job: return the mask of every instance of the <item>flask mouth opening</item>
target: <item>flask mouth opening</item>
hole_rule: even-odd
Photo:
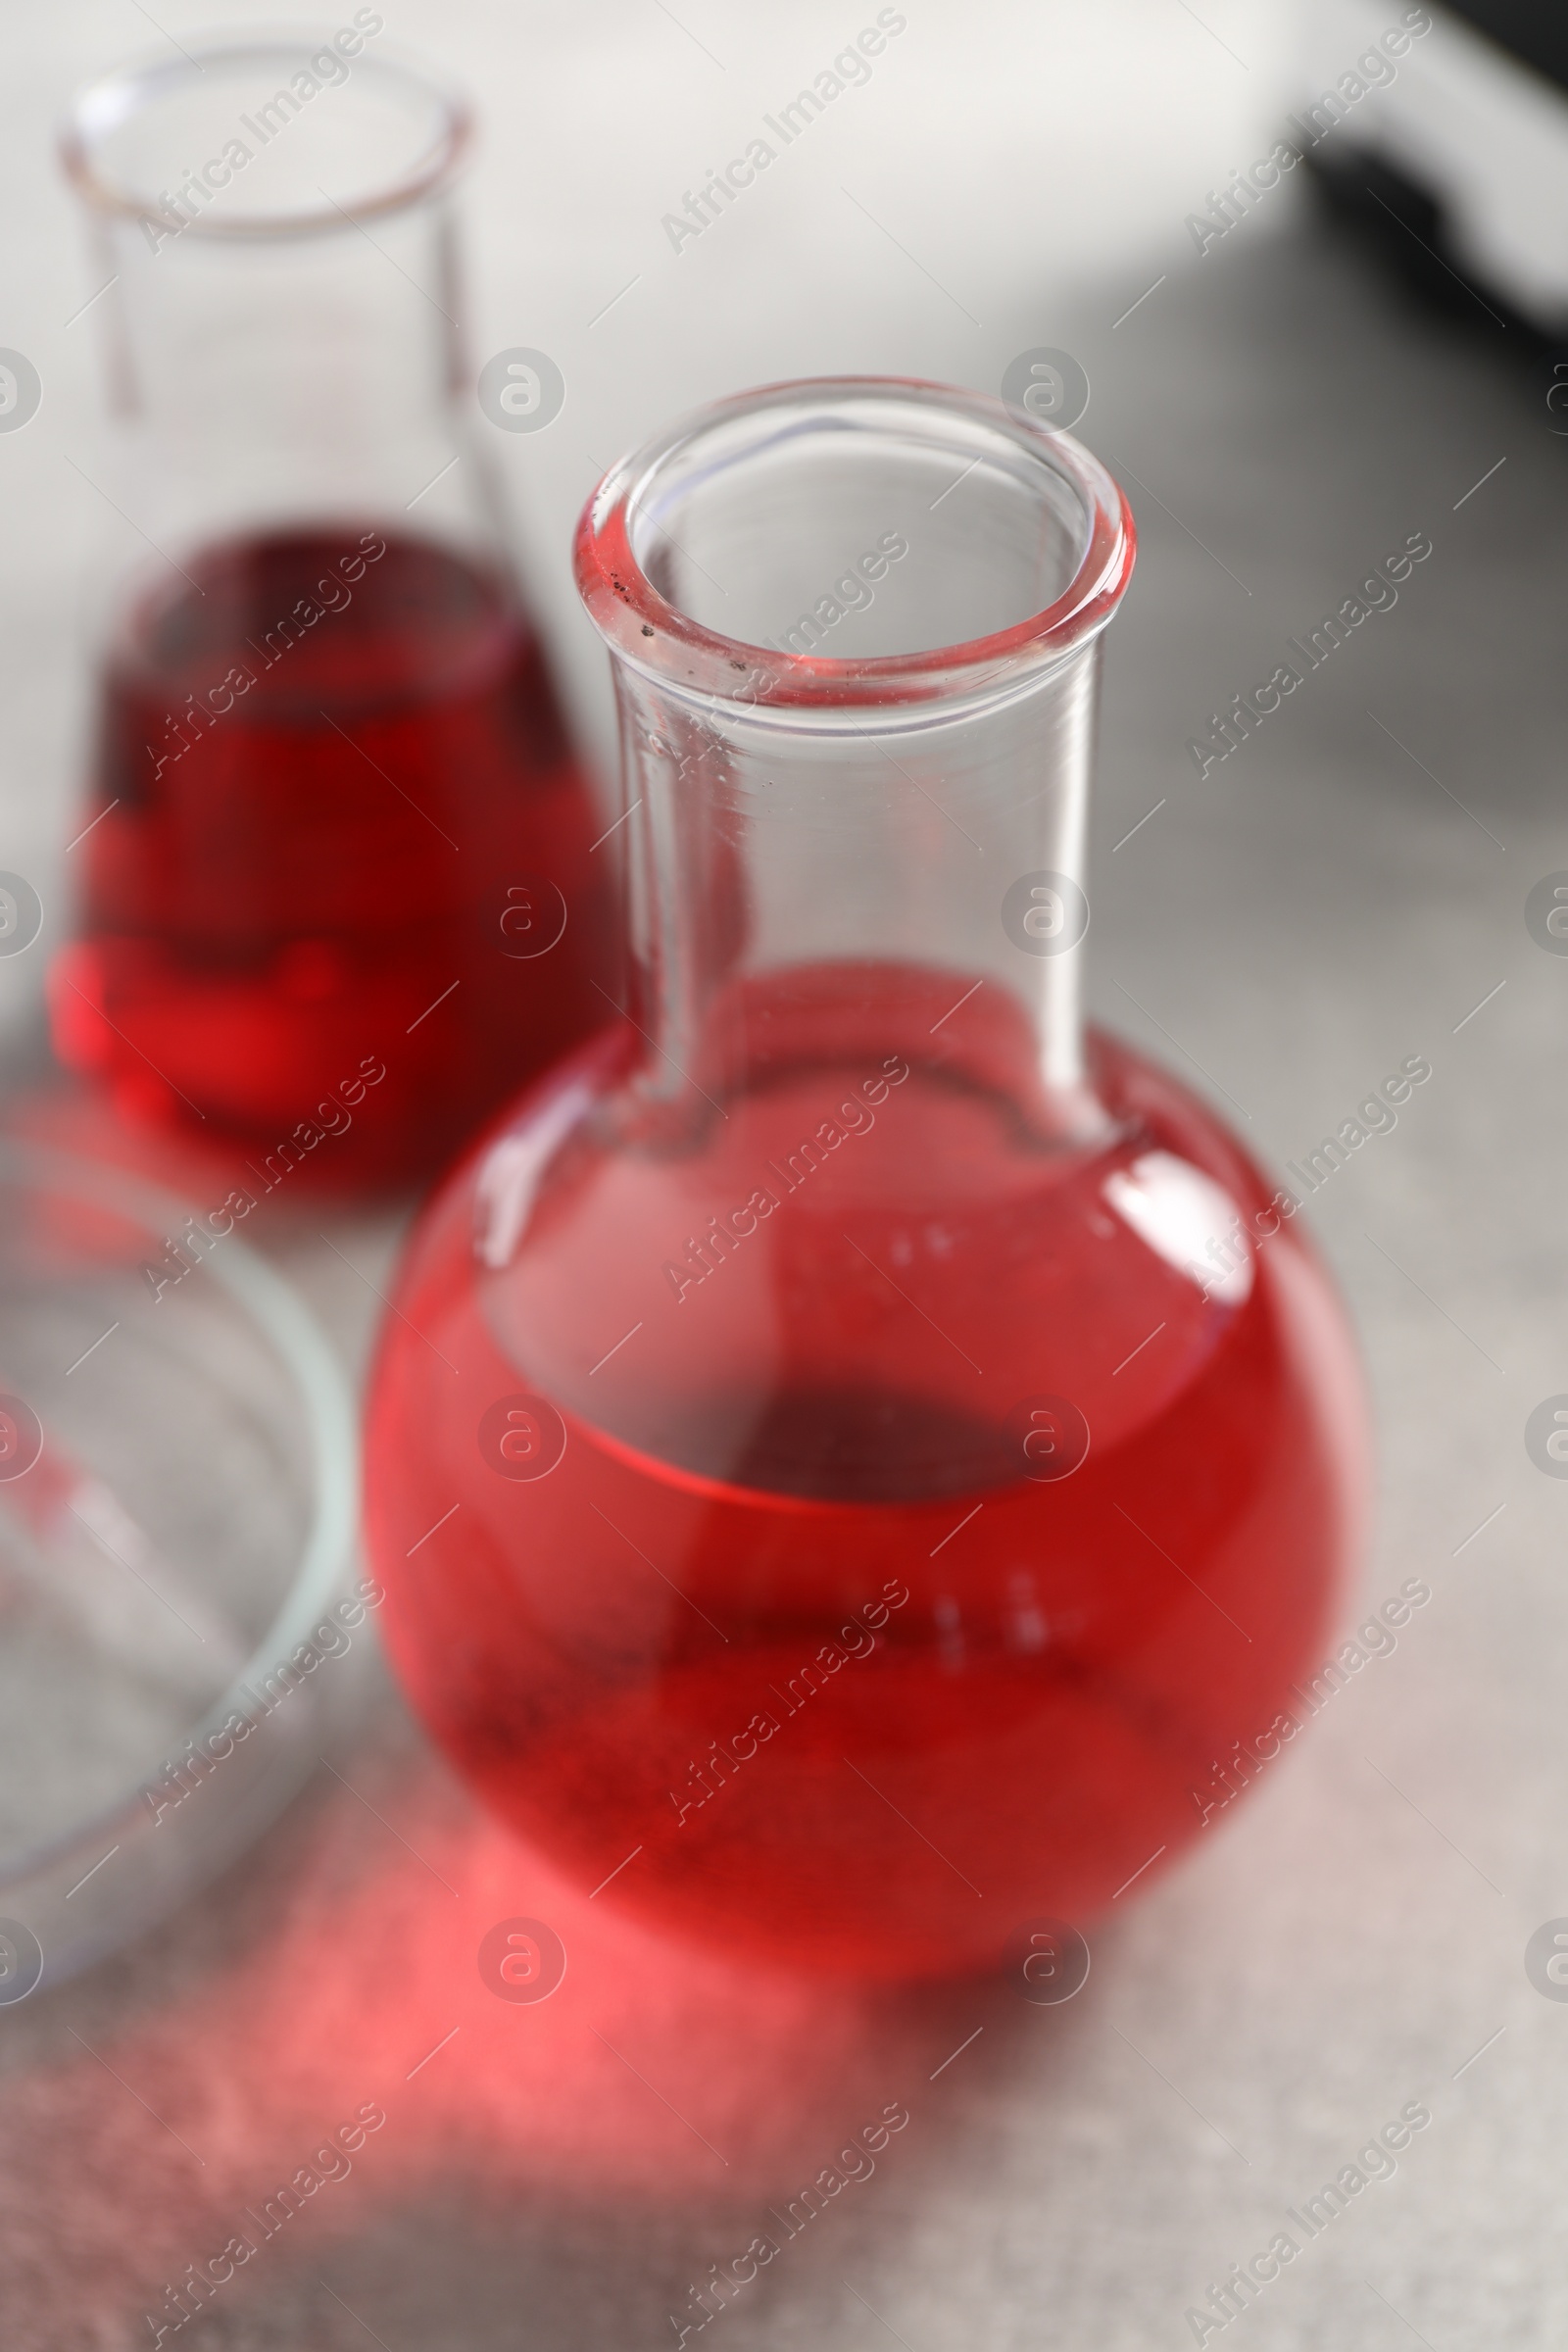
[[[396,57],[368,51],[384,22],[377,10],[364,7],[333,35],[264,36],[206,44],[174,58],[125,66],[84,86],[72,101],[60,130],[61,162],[78,193],[96,213],[143,224],[155,254],[172,237],[205,243],[291,238],[357,228],[362,222],[406,209],[443,190],[455,174],[471,139],[472,115],[464,98]]]
[[[1137,535],[1119,486],[1086,448],[995,398],[910,378],[821,378],[760,387],[680,419],[610,470],[584,508],[575,544],[576,580],[588,612],[614,654],[666,690],[754,709],[868,706],[985,695],[1020,686],[1084,648],[1111,618],[1131,575]]]

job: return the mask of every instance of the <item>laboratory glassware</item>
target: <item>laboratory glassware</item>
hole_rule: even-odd
[[[545,1078],[436,1197],[414,1239],[380,1342],[368,1435],[368,1522],[394,1659],[423,1719],[484,1795],[597,1898],[763,1961],[897,1979],[994,1964],[1017,1944],[1042,1982],[1111,1901],[1143,1892],[1294,1737],[1309,1711],[1292,1687],[1320,1657],[1361,1518],[1365,1413],[1348,1327],[1287,1190],[1261,1171],[1209,1106],[1138,1051],[1082,1023],[1088,817],[1100,646],[1133,564],[1133,522],[1116,485],[1085,449],[993,400],[917,383],[861,379],[776,386],[721,403],[661,435],[606,476],[578,530],[578,584],[612,657],[624,750],[632,994],[625,1021]]]
[[[382,17],[365,7],[330,40],[236,40],[110,74],[77,96],[64,133],[65,163],[93,219],[99,286],[88,313],[106,331],[115,433],[92,481],[109,538],[97,593],[101,684],[92,788],[73,845],[80,928],[51,973],[52,1034],[65,1062],[107,1083],[122,1109],[240,1143],[270,1183],[269,1161],[373,1181],[438,1163],[485,1111],[605,1016],[613,980],[609,869],[544,656],[511,561],[486,421],[465,347],[452,186],[471,130],[465,103],[382,50]]]

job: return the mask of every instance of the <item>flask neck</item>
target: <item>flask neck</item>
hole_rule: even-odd
[[[102,225],[111,397],[115,420],[180,479],[203,478],[222,497],[283,495],[306,510],[416,497],[422,479],[408,480],[404,459],[416,463],[450,437],[449,406],[459,372],[455,238],[447,203],[432,198],[377,225],[373,244],[349,221],[311,240],[257,238],[220,249],[198,242],[195,223],[182,232],[149,221],[113,220]]]
[[[468,132],[462,102],[374,51],[381,17],[370,8],[322,48],[292,40],[220,43],[187,60],[122,70],[79,94],[66,127],[64,159],[96,227],[97,322],[108,346],[114,500],[143,538],[172,556],[225,536],[353,518],[488,545],[490,498],[453,452],[464,447],[455,400],[465,375],[450,181]]]
[[[579,589],[613,657],[622,732],[634,1018],[652,1048],[642,1094],[673,1120],[802,1059],[898,1056],[1010,1095],[1031,1131],[1054,1139],[1098,1136],[1105,1125],[1085,1079],[1081,1011],[1086,843],[1100,635],[1122,594],[1133,563],[1133,524],[1116,486],[1085,450],[998,402],[942,387],[888,379],[828,379],[745,393],[676,425],[608,474],[583,515],[576,550]]]
[[[1086,844],[1098,681],[1096,641],[1020,689],[977,701],[860,707],[852,726],[815,724],[740,701],[706,707],[621,661],[615,664],[624,759],[632,1017],[650,1045],[644,1099],[699,1118],[730,1090],[816,1057],[877,1064],[890,1055],[1013,1096],[1032,1129],[1054,1138],[1091,1138],[1103,1126],[1085,1078],[1081,988],[1087,923]],[[747,682],[763,692],[776,667],[755,659]]]

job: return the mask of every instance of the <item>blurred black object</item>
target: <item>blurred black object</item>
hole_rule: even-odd
[[[1568,88],[1568,19],[1559,0],[1452,0],[1447,13],[1462,19],[1517,59]]]
[[[1428,5],[1432,27],[1402,64],[1397,89],[1383,93],[1382,110],[1362,109],[1306,152],[1308,169],[1332,216],[1424,301],[1494,344],[1499,358],[1532,380],[1532,398],[1549,431],[1568,436],[1568,11],[1559,0],[1452,0],[1448,6]],[[1539,225],[1539,250],[1529,251],[1519,233],[1521,215]]]

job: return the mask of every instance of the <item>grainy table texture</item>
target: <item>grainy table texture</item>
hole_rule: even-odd
[[[1568,1486],[1538,1471],[1522,1441],[1531,1408],[1568,1384],[1563,1172],[1568,1159],[1568,961],[1535,944],[1523,912],[1531,886],[1568,861],[1564,762],[1568,467],[1500,328],[1465,332],[1414,310],[1295,202],[1200,262],[1172,221],[1034,295],[965,256],[980,230],[957,191],[962,226],[934,268],[987,325],[975,335],[914,272],[895,300],[876,261],[866,331],[803,314],[801,365],[893,366],[990,382],[1031,341],[1072,349],[1095,384],[1084,435],[1129,487],[1143,538],[1141,569],[1109,645],[1092,884],[1091,989],[1098,1015],[1170,1061],[1269,1157],[1300,1159],[1405,1055],[1430,1059],[1431,1081],[1312,1198],[1306,1213],[1347,1294],[1368,1362],[1379,1444],[1379,1516],[1356,1617],[1415,1578],[1432,1595],[1182,1868],[1097,1934],[1089,1984],[1063,2009],[1035,2008],[989,1984],[874,1999],[728,1970],[584,1900],[480,1815],[384,1690],[301,1804],[206,1897],[88,1979],[0,2016],[0,2337],[9,2352],[109,2352],[156,2342],[168,2286],[220,2250],[343,2123],[385,2117],[176,2339],[227,2352],[381,2344],[389,2352],[639,2352],[676,2344],[710,2266],[728,2266],[862,2126],[893,2108],[908,2121],[704,2333],[732,2352],[824,2344],[921,2352],[1156,2352],[1196,2340],[1185,2316],[1410,2104],[1432,2119],[1221,2332],[1261,2352],[1559,2347],[1568,2328],[1560,2140],[1568,2084],[1568,2010],[1526,1980],[1526,1940],[1567,1907]],[[1247,743],[1200,778],[1187,743],[1411,533],[1433,554]],[[538,2007],[494,2000],[474,1966],[484,1931],[515,1913],[549,1919],[571,1954],[562,1991]],[[377,1302],[305,1228],[270,1240],[359,1362]],[[711,320],[701,381],[581,396],[620,440],[723,381]],[[597,663],[564,604],[552,609],[589,741],[605,741]],[[340,1221],[331,1236],[378,1283],[392,1227]],[[647,202],[714,153],[701,111]],[[15,564],[0,594],[11,645],[39,625]],[[534,503],[542,545],[588,487],[579,473]],[[556,180],[518,230],[542,238],[573,190]],[[594,303],[656,251],[604,254]],[[1213,129],[1191,201],[1238,156]],[[723,11],[682,12],[722,52]],[[419,11],[410,40],[440,46],[435,11]]]

